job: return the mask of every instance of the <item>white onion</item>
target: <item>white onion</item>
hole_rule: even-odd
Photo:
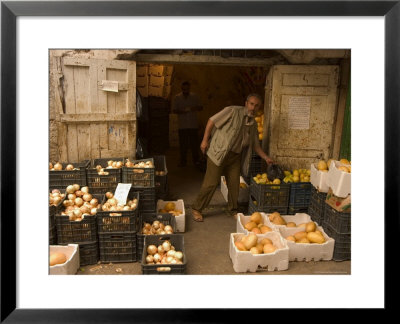
[[[177,251],[171,250],[170,249],[167,253],[167,256],[175,257],[174,256],[176,252]]]
[[[75,199],[75,203],[78,207],[82,206],[84,202],[83,199],[78,197],[78,198]]]
[[[162,243],[162,248],[163,246],[164,251],[169,251],[171,248],[171,243],[168,241],[166,241]]]
[[[85,186],[81,188],[81,191],[85,193],[89,193],[89,189],[88,186]]]
[[[176,252],[174,256],[177,260],[182,260],[183,256],[183,253],[180,251],[176,251]]]
[[[158,229],[160,225],[160,222],[158,221],[154,221],[152,225],[155,229]]]
[[[75,192],[77,190],[75,190],[73,185],[69,185],[68,187],[67,185],[66,192],[69,194],[71,194]]]
[[[160,254],[157,253],[153,255],[154,262],[156,262],[156,263],[161,261],[161,257]]]
[[[56,206],[57,205],[61,202],[61,197],[57,196],[53,198],[53,202]]]
[[[70,193],[69,195],[68,193],[68,199],[71,200],[75,200],[76,199],[76,195],[74,193]]]
[[[172,260],[173,260],[175,259],[171,256],[167,256],[166,260],[167,261],[165,262],[170,264]]]
[[[114,161],[110,160],[107,162],[108,166],[112,166],[113,162]]]
[[[114,198],[110,198],[109,200],[108,198],[108,203],[112,206],[116,206],[117,204],[117,200]]]
[[[151,255],[155,255],[157,252],[157,247],[154,245],[149,245],[147,248],[147,253]]]
[[[87,202],[92,200],[92,195],[88,193],[85,193],[82,198],[83,198],[84,201],[88,201]]]
[[[173,230],[173,229],[171,225],[166,225],[164,228],[165,231],[168,232],[170,231],[171,233]]]
[[[76,191],[80,189],[80,185],[78,184],[73,184],[73,186],[75,190]]]
[[[75,209],[73,212],[74,216],[78,218],[82,216],[82,211],[79,209]]]
[[[97,213],[97,208],[92,208],[90,211],[91,215],[96,215]]]

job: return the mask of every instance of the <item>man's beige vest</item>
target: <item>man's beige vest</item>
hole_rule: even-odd
[[[234,141],[239,135],[243,121],[245,108],[242,106],[232,106],[232,118],[225,123],[221,128],[214,128],[214,132],[212,136],[209,148],[207,154],[211,161],[218,166],[220,166],[227,154],[231,149],[234,143]],[[251,157],[254,138],[257,130],[255,122],[250,129],[250,145],[242,152],[241,165],[242,173],[247,176]]]

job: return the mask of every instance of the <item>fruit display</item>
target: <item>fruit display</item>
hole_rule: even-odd
[[[263,139],[263,134],[264,116],[263,111],[259,110],[256,114],[255,120],[257,123],[258,137],[260,141]]]
[[[78,184],[70,185],[66,188],[67,196],[63,203],[65,210],[60,213],[64,216],[69,216],[69,221],[82,221],[85,215],[89,216],[96,215],[97,211],[100,207],[98,199],[92,197],[87,186],[81,188]]]
[[[244,228],[248,231],[257,234],[264,234],[268,232],[273,231],[272,230],[268,225],[264,224],[262,216],[259,212],[254,212],[251,216],[249,221],[245,225],[244,223]]]
[[[101,210],[104,211],[131,211],[135,210],[138,206],[138,202],[137,198],[132,199],[130,200],[128,199],[125,205],[121,205],[119,204],[117,199],[115,198],[113,193],[109,192],[108,191],[105,195],[107,199],[105,203],[101,206]],[[121,214],[117,213],[111,213],[110,216],[121,216]]]
[[[174,249],[176,248],[168,240],[157,246],[153,244],[149,245],[147,248],[146,264],[183,264],[183,252]]]
[[[286,221],[282,218],[279,212],[274,212],[270,214],[269,213],[268,217],[271,222],[276,225],[287,225]]]
[[[317,230],[317,226],[316,223],[311,221],[305,224],[301,224],[301,227],[304,227],[304,230],[297,232],[292,235],[286,237],[285,239],[289,241],[291,241],[295,243],[312,244],[312,243],[321,244],[325,243],[325,238],[321,231]]]
[[[180,210],[176,209],[176,206],[174,202],[167,202],[163,208],[158,210],[158,212],[163,213],[170,213],[175,216],[179,216],[183,214],[182,210]]]
[[[329,159],[327,162],[323,160],[318,161],[318,162],[316,165],[317,169],[320,171],[324,172],[328,172],[331,164],[334,160],[333,159]],[[341,159],[339,160],[340,166],[337,167],[337,169],[347,173],[351,173],[351,161],[349,161],[346,159]]]
[[[272,181],[269,180],[267,176],[267,173],[262,173],[264,174],[258,174],[252,179],[258,184],[281,184],[281,180],[277,178]]]
[[[249,233],[249,234],[242,237],[241,240],[235,241],[234,243],[236,247],[239,251],[248,252],[249,252],[254,255],[259,254],[267,254],[275,252],[277,248],[274,244],[271,239],[267,238],[261,238],[259,241],[257,236],[253,233]]]
[[[62,200],[65,196],[65,193],[61,193],[60,190],[56,189],[53,189],[52,192],[49,193],[49,206],[57,206]]]
[[[152,222],[152,224],[145,222],[141,231],[142,234],[147,235],[156,235],[173,234],[173,229],[171,225],[165,225],[161,222],[157,220]]]
[[[284,171],[285,178],[282,180],[286,183],[291,183],[306,182],[310,182],[311,170],[312,169],[296,169],[292,171],[294,172],[286,171]]]
[[[58,162],[57,162],[53,165],[50,161],[49,163],[49,170],[52,171],[62,171],[63,169],[62,164]],[[67,164],[65,168],[64,167],[64,171],[69,171],[80,170],[79,168],[75,168],[72,164]]]

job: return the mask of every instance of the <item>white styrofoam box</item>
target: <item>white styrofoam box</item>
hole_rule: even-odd
[[[311,184],[321,192],[325,192],[324,193],[328,192],[329,188],[327,184],[327,182],[328,172],[323,172],[317,169],[316,164],[312,162],[311,167],[311,173],[310,180]]]
[[[285,223],[292,222],[296,223],[296,225],[299,225],[303,223],[307,223],[312,221],[311,216],[305,213],[295,213],[295,215],[281,215],[281,217],[287,222]],[[282,227],[288,227],[285,225],[277,225],[271,222],[270,222],[272,227],[277,230]]]
[[[238,213],[237,222],[237,227],[236,229],[237,233],[249,234],[249,231],[243,226],[245,225],[249,222],[250,222],[251,215],[247,216],[241,213]],[[277,230],[269,220],[267,214],[260,212],[260,213],[262,217],[263,224],[269,227],[273,230],[277,231]],[[259,236],[265,234],[256,234]]]
[[[332,190],[334,195],[338,197],[343,198],[347,197],[351,192],[351,173],[344,172],[338,169],[339,166],[347,166],[337,161],[332,161],[335,163],[331,163],[331,166],[328,172],[327,180],[327,184]]]
[[[248,251],[239,251],[236,247],[234,243],[246,235],[242,233],[231,233],[230,238],[229,254],[233,264],[233,268],[235,272],[256,272],[260,267],[264,270],[273,271],[277,270],[279,271],[288,269],[289,261],[289,249],[286,240],[283,239],[279,232],[272,231],[259,236],[258,237],[258,243],[264,238],[269,238],[277,248],[273,253],[253,255]]]
[[[297,243],[290,241],[286,240],[286,237],[294,234],[300,231],[299,228],[283,227],[279,228],[279,231],[286,242],[289,248],[289,261],[302,261],[304,260],[308,262],[312,260],[316,261],[323,260],[331,260],[333,256],[334,247],[335,241],[326,234],[321,226],[317,226],[317,230],[321,231],[326,241],[322,244],[314,243]]]
[[[246,184],[246,188],[239,188],[239,192],[238,201],[240,203],[245,203],[249,201],[249,185],[247,184],[242,176],[240,176],[240,183],[242,183]],[[227,186],[224,181],[226,177],[222,176],[221,177],[221,192],[226,202],[227,200],[228,202],[228,190]]]
[[[80,265],[79,244],[69,244],[65,246],[59,245],[50,245],[49,252],[60,252],[66,254],[67,261],[63,264],[57,264],[53,266],[49,266],[50,272],[49,270],[50,275],[67,275],[76,274],[77,271]]]
[[[158,200],[157,203],[157,212],[161,209],[163,209],[165,205],[169,202],[171,202],[175,203],[176,209],[177,210],[181,210],[182,214],[178,216],[175,216],[176,224],[177,228],[177,232],[185,232],[185,212],[184,201],[181,199],[179,199],[175,201],[170,201]]]

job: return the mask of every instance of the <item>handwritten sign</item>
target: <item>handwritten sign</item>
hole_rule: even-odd
[[[117,199],[118,203],[118,205],[124,206],[126,203],[129,192],[132,185],[133,184],[119,183],[118,184],[114,194],[114,198]]]
[[[295,97],[289,97],[288,120],[288,129],[309,129],[310,119],[311,97],[301,96],[297,96]]]
[[[102,80],[102,90],[105,91],[118,92],[118,81],[116,81]]]

